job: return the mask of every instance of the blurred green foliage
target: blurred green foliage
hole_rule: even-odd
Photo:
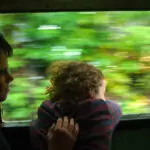
[[[108,82],[107,94],[108,98],[117,101],[122,107],[124,114],[149,113],[150,107],[149,108],[150,94],[150,11],[132,12],[116,12],[74,12],[52,13],[33,13],[11,14],[0,14],[0,29],[13,46],[14,50],[14,56],[9,59],[9,65],[13,74],[14,74],[15,79],[11,85],[11,90],[6,102],[3,104],[4,108],[4,120],[28,120],[34,118],[38,107],[42,101],[46,98],[44,94],[45,87],[49,85],[48,78],[50,72],[48,72],[49,67],[53,61],[60,60],[84,60],[94,65],[103,71]]]

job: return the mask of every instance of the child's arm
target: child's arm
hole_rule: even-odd
[[[30,131],[31,144],[34,149],[39,150],[49,149],[48,148],[47,138],[48,128],[52,126],[52,125],[55,121],[56,118],[55,118],[53,110],[53,107],[50,101],[44,101],[41,105],[38,110],[38,116],[37,120],[33,122],[31,126]]]
[[[113,101],[108,101],[107,99],[106,103],[108,107],[108,109],[112,118],[112,123],[114,128],[117,124],[118,124],[122,116],[122,112],[121,109],[119,105]]]

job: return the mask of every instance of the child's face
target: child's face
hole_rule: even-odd
[[[98,87],[100,88],[98,90],[99,92],[96,97],[96,99],[101,99],[106,100],[105,96],[106,86],[106,80],[102,80],[102,85]]]
[[[1,53],[0,54],[0,102],[5,100],[9,91],[9,83],[13,80],[13,76],[12,78],[11,74],[9,74],[8,69],[8,63],[7,56],[5,54]]]

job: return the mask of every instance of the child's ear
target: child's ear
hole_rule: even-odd
[[[92,91],[90,91],[89,94],[89,98],[93,98],[91,99],[96,98],[96,93]]]

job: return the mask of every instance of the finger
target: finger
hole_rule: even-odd
[[[74,129],[75,136],[77,136],[79,132],[79,126],[76,122],[75,127],[75,131]]]
[[[70,119],[69,130],[72,134],[73,133],[75,126],[74,119],[72,118]]]
[[[50,127],[52,131],[54,129],[55,125],[55,123],[53,123],[51,127]]]
[[[68,118],[66,117],[64,117],[63,122],[63,126],[62,124],[63,128],[68,128],[69,122]]]
[[[59,117],[56,123],[55,129],[61,128],[63,123],[63,120],[60,118]]]

